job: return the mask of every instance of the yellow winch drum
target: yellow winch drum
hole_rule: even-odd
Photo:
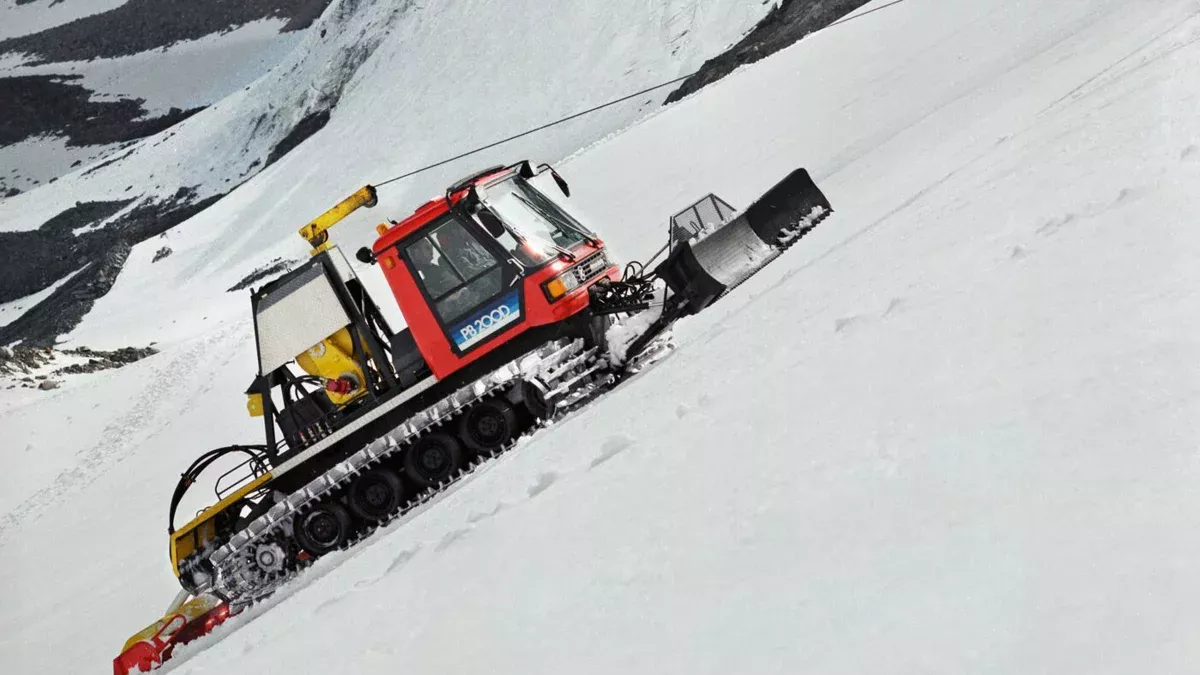
[[[341,394],[331,391],[326,394],[335,405],[341,406],[360,397],[366,393],[365,378],[361,367],[354,357],[354,345],[349,329],[343,328],[295,357],[296,362],[306,373],[328,380],[344,379],[354,383],[353,389],[347,393]]]

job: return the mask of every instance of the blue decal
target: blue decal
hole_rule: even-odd
[[[504,327],[520,319],[520,308],[518,292],[514,291],[496,305],[482,309],[473,316],[460,323],[449,331],[460,351],[468,348]]]

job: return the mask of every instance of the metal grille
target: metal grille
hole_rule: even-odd
[[[609,264],[605,253],[602,251],[593,255],[582,261],[572,268],[571,271],[579,285],[581,285],[593,277],[599,274],[609,267]]]
[[[699,236],[702,232],[719,228],[733,218],[736,210],[722,199],[710,193],[682,211],[671,217],[670,225],[669,248],[673,251],[679,244]]]

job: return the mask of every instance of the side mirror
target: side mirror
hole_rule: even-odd
[[[365,264],[375,264],[376,260],[372,252],[369,248],[364,246],[357,250],[355,256],[357,260]]]
[[[551,174],[554,181],[566,197],[570,197],[570,189],[568,184],[555,170],[551,169]]]

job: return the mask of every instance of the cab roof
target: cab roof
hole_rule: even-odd
[[[452,205],[457,205],[468,193],[471,188],[483,183],[489,182],[500,175],[510,171],[515,167],[495,166],[471,175],[452,184],[446,195],[435,198],[419,207],[409,216],[388,228],[373,244],[373,251],[378,254],[404,240],[426,225],[449,212]]]

